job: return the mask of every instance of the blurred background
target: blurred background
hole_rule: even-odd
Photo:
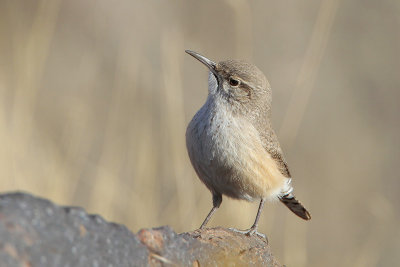
[[[179,232],[188,231],[198,228],[212,205],[210,193],[197,177],[188,159],[185,144],[185,132],[188,122],[205,101],[207,94],[207,70],[203,65],[185,53],[185,48],[197,51],[215,61],[231,58],[244,59],[254,63],[265,73],[273,88],[273,122],[290,167],[297,196],[312,213],[313,219],[309,222],[301,221],[280,203],[267,204],[260,221],[260,231],[267,234],[275,256],[287,266],[394,266],[400,259],[399,201],[400,119],[400,2],[395,0],[259,1],[171,1],[43,0],[27,1],[1,0],[0,8],[0,192],[21,190],[50,199],[58,204],[83,206],[88,212],[100,214],[108,220],[124,224],[135,233],[141,228],[169,225]],[[221,208],[208,225],[247,229],[254,221],[258,204],[224,198]]]

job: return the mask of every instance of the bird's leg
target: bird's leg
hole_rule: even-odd
[[[261,199],[257,214],[253,225],[252,226],[249,230],[247,234],[248,235],[253,235],[255,233],[260,234],[257,231],[258,226],[258,222],[265,202],[265,199]]]
[[[232,228],[229,228],[232,230],[236,232],[244,234],[248,236],[253,236],[251,235],[256,234],[261,237],[267,239],[265,235],[257,231],[258,226],[258,222],[265,202],[265,199],[261,199],[256,217],[254,222],[251,228],[243,231]]]
[[[219,207],[221,205],[222,201],[222,195],[218,193],[213,193],[213,207],[207,216],[202,224],[199,229],[203,229],[206,225],[212,216]]]

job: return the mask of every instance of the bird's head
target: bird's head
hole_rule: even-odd
[[[271,88],[264,74],[254,65],[241,60],[227,60],[216,63],[205,57],[195,52],[186,49],[186,52],[204,64],[210,70],[209,81],[209,94],[211,97],[223,99],[241,113],[262,113],[258,115],[265,115],[265,111],[269,115],[271,104]]]

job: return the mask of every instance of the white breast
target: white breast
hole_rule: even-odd
[[[250,122],[233,115],[230,108],[225,100],[209,96],[208,100],[193,118],[188,127],[186,135],[188,152],[192,163],[198,175],[210,190],[224,194],[234,198],[252,200],[258,198],[267,198],[274,199],[288,189],[288,179],[281,174],[275,162],[263,147],[261,140],[257,131]]]

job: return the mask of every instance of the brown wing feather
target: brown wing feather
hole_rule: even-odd
[[[260,132],[261,138],[263,142],[264,146],[264,147],[275,161],[276,162],[281,173],[286,177],[291,178],[291,175],[289,170],[288,165],[284,157],[283,153],[276,135],[274,131],[270,128],[268,131]]]
[[[268,131],[260,132],[260,136],[263,143],[264,147],[275,161],[281,173],[286,177],[291,178],[291,175],[289,171],[287,163],[284,157],[283,153],[276,135],[274,131],[269,126]],[[289,193],[279,198],[281,199],[279,200],[286,206],[294,213],[298,216],[305,220],[310,220],[311,216],[304,206],[296,199],[292,193]]]

